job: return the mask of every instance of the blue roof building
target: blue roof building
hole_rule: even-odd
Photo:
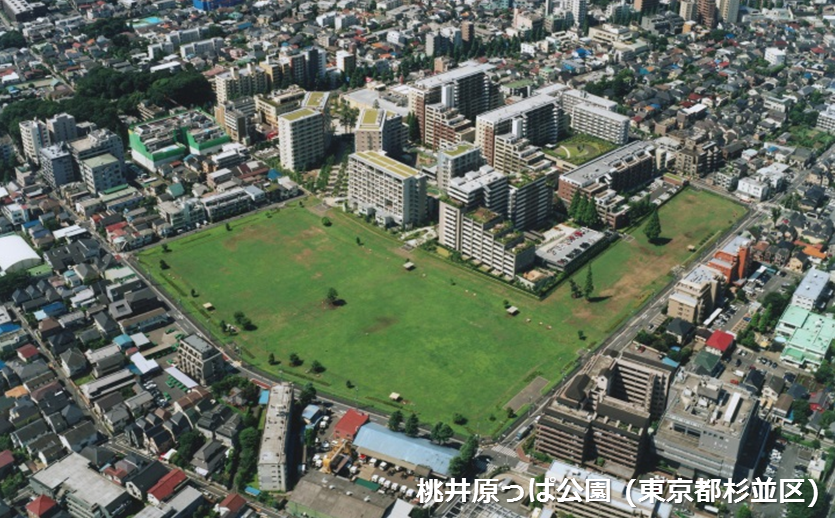
[[[426,439],[408,437],[404,434],[392,431],[385,427],[374,423],[368,423],[360,428],[353,443],[358,452],[420,473],[427,468],[433,473],[447,477],[450,460],[458,454],[457,450],[434,444]]]
[[[134,345],[133,339],[127,334],[123,334],[118,336],[113,340],[115,344],[119,345],[122,349],[126,349]]]

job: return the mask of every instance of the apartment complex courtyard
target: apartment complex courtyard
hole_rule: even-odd
[[[389,412],[396,406],[387,399],[392,392],[401,394],[403,412],[416,411],[423,422],[450,421],[456,412],[468,418],[467,428],[486,435],[497,431],[507,420],[505,408],[509,401],[539,375],[553,385],[578,357],[578,351],[594,347],[670,280],[670,269],[694,256],[688,246],[707,246],[744,214],[744,208],[716,195],[686,189],[660,210],[664,237],[671,239],[662,246],[651,245],[638,228],[629,237],[612,245],[593,261],[595,302],[572,299],[566,282],[542,302],[503,284],[420,250],[405,252],[400,241],[335,208],[326,213],[333,225],[324,226],[321,215],[297,204],[273,214],[261,213],[230,222],[231,231],[221,225],[168,243],[170,253],[157,246],[140,254],[140,264],[193,316],[213,332],[217,340],[240,346],[245,362],[297,382],[313,381],[319,390]],[[258,328],[231,337],[220,332],[220,320],[233,324],[239,310]],[[326,301],[329,288],[335,288],[344,304],[333,306]],[[506,315],[504,300],[520,309],[517,317]],[[327,369],[318,375],[308,371],[315,360]],[[290,353],[296,353],[304,362],[299,366],[290,366]],[[581,268],[576,281],[582,285],[587,269]],[[417,266],[411,272],[402,267],[408,259]],[[202,306],[210,302],[216,309],[208,313]],[[162,271],[161,259],[171,267]],[[268,364],[272,353],[277,364]]]

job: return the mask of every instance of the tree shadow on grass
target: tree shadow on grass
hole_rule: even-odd
[[[594,303],[603,302],[611,298],[611,296],[594,296],[596,297],[591,297],[587,299],[589,303]]]
[[[650,244],[654,245],[655,246],[662,246],[666,245],[672,241],[672,238],[663,237],[659,237],[659,238],[652,240],[650,240]]]

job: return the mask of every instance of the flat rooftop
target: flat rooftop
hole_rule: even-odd
[[[375,151],[367,151],[363,152],[355,153],[354,156],[364,162],[374,167],[403,178],[408,178],[420,174],[420,172],[385,155]]]
[[[89,468],[89,461],[78,453],[72,453],[66,457],[52,464],[32,477],[40,484],[53,490],[62,486],[71,493],[78,493],[81,498],[89,503],[96,504],[104,508],[110,505],[113,501],[122,497],[126,493],[122,488],[112,483]]]
[[[509,105],[487,112],[477,116],[477,121],[479,120],[493,124],[514,118],[526,112],[537,109],[550,104],[559,104],[559,99],[546,94],[539,94]]]
[[[810,298],[816,300],[818,299],[826,288],[829,278],[828,273],[820,271],[813,267],[806,274],[793,295],[793,297],[797,297]]]
[[[564,180],[582,187],[588,186],[607,174],[615,172],[622,167],[638,161],[644,158],[655,149],[654,143],[647,141],[635,141],[587,163],[568,173],[561,176],[560,181]]]
[[[282,118],[292,122],[305,118],[317,115],[320,113],[312,108],[301,108],[301,109],[293,111],[279,115],[279,118]]]
[[[414,86],[420,89],[430,89],[441,86],[448,83],[477,74],[490,72],[495,69],[495,66],[490,64],[476,64],[473,62],[467,62],[462,66],[447,72],[435,75],[415,82]]]

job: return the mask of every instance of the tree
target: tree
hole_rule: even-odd
[[[316,437],[316,432],[314,428],[307,428],[304,433],[304,439],[305,447],[309,452],[314,450]]]
[[[311,364],[310,371],[316,374],[320,374],[326,370],[324,366],[317,360],[314,360]]]
[[[276,361],[276,359],[274,353],[270,353],[269,355],[268,362],[271,365],[275,365]]]
[[[4,50],[10,48],[18,48],[18,49],[27,47],[26,41],[24,37],[20,32],[16,31],[8,31],[0,37],[0,49]]]
[[[650,213],[649,219],[647,223],[644,228],[644,233],[647,237],[651,243],[655,243],[661,235],[662,230],[657,208]]]
[[[582,291],[578,285],[573,279],[569,279],[569,282],[571,293],[572,298],[577,299],[582,297],[583,295]]]
[[[299,395],[298,401],[301,407],[304,408],[315,400],[317,396],[317,392],[311,383],[307,383],[302,389]]]
[[[191,430],[180,434],[177,438],[178,443],[177,452],[172,458],[172,463],[182,468],[187,467],[194,455],[205,443],[205,436],[200,432],[196,430]]]
[[[166,261],[162,260],[159,261],[159,266],[161,270],[166,270],[170,268],[170,267]]]
[[[801,428],[807,424],[812,412],[811,410],[809,401],[800,399],[793,402],[792,409],[794,416],[794,424]]]
[[[435,442],[439,444],[444,444],[450,440],[453,435],[453,431],[450,426],[442,422],[437,422],[433,427],[430,433],[430,439]]]
[[[395,431],[399,431],[401,424],[403,423],[404,417],[400,410],[395,410],[390,416],[388,422],[388,429]]]
[[[225,226],[225,227],[227,231],[231,231],[232,229],[231,225],[227,222]]]
[[[411,111],[407,117],[407,121],[409,134],[409,138],[412,142],[416,143],[420,142],[421,138],[419,122],[416,115]]]
[[[466,417],[463,415],[459,413],[454,413],[453,416],[453,423],[457,425],[461,426],[465,425],[468,421]]]
[[[322,221],[323,226],[328,227],[330,227],[332,224],[331,220],[328,218],[323,216]]]
[[[749,508],[747,504],[744,504],[740,507],[739,507],[736,513],[736,518],[750,518],[752,517],[752,513],[750,508]]]
[[[419,419],[415,413],[411,413],[409,417],[406,421],[404,427],[404,433],[411,437],[416,437],[419,433]]]
[[[290,365],[295,367],[296,366],[300,365],[302,362],[300,358],[297,353],[290,353],[289,357]]]
[[[163,243],[161,247],[163,252],[165,253],[169,253],[170,251],[169,245],[167,243]]]
[[[594,289],[593,277],[592,270],[591,266],[588,266],[583,293],[584,297],[588,300],[590,299]]]
[[[339,296],[337,290],[332,287],[328,289],[327,296],[326,295],[327,300],[331,305],[335,305],[338,300],[339,300]]]
[[[478,440],[476,436],[470,436],[460,449],[458,455],[450,460],[449,471],[450,477],[457,478],[466,478],[474,475],[475,469],[475,461],[478,450]]]

